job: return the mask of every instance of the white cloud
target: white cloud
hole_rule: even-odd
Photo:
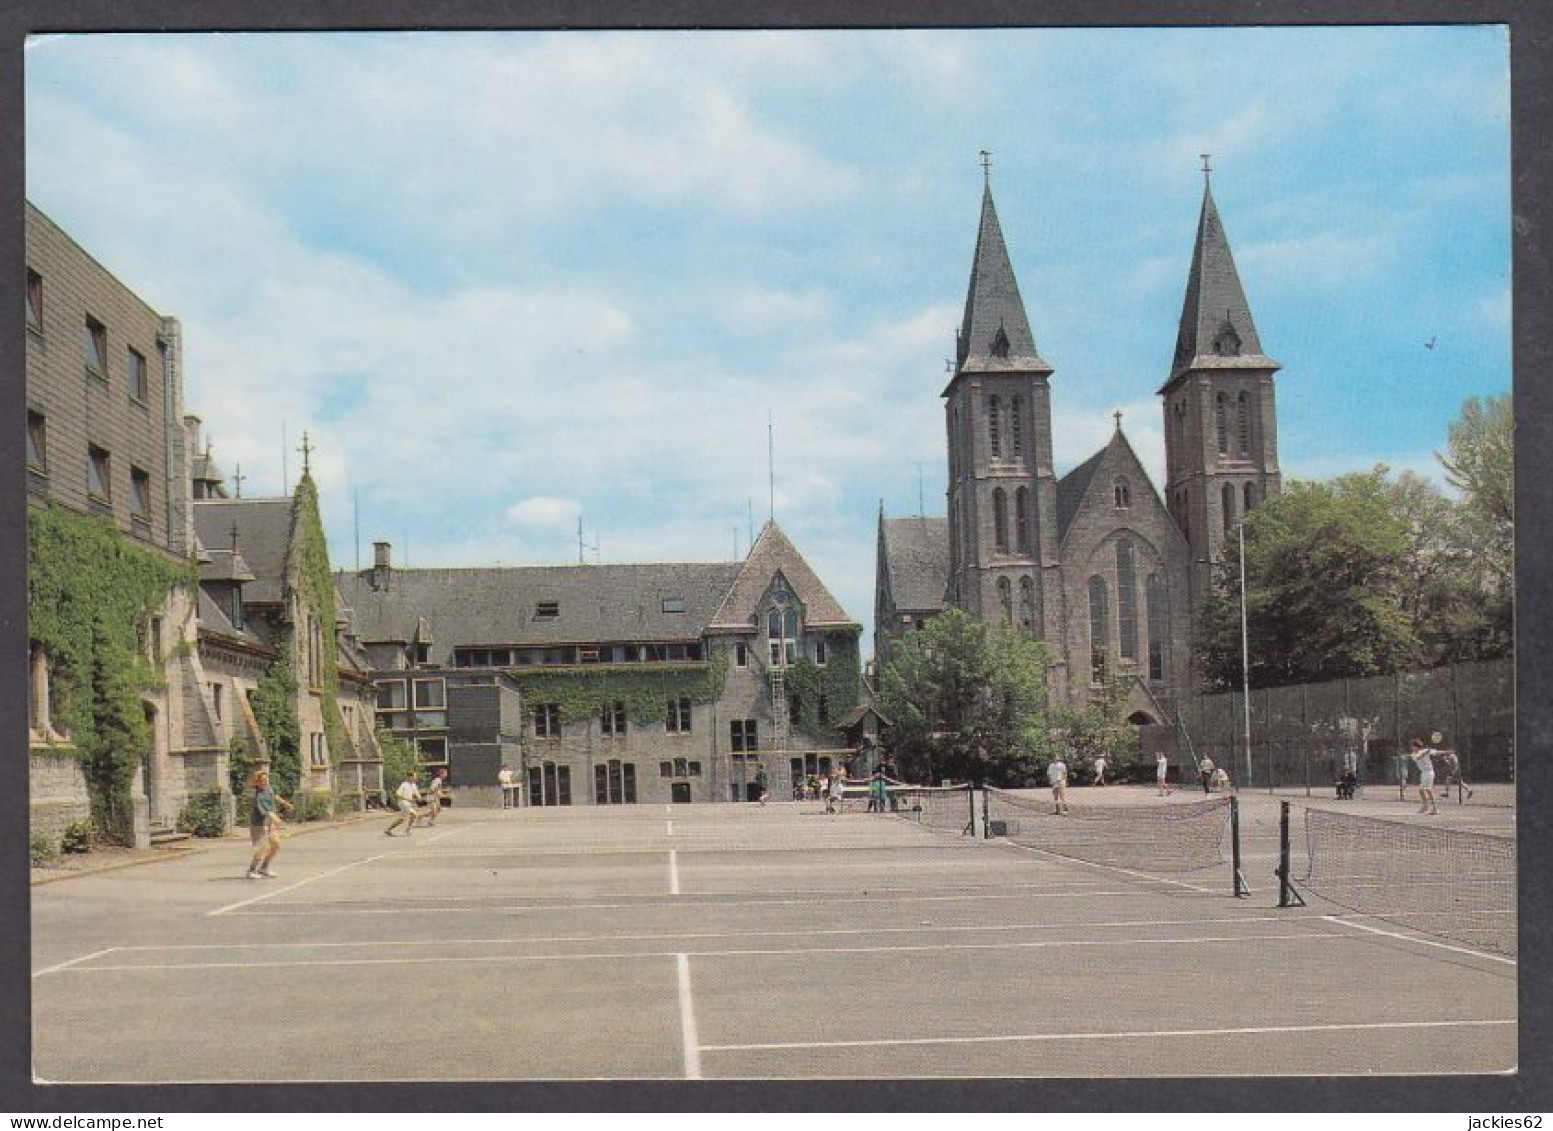
[[[574,500],[546,497],[531,497],[510,505],[505,512],[508,519],[522,526],[559,529],[573,528],[582,512],[582,505]]]

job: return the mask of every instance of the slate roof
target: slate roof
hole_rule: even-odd
[[[203,582],[248,582],[256,580],[256,576],[240,553],[235,553],[228,549],[211,549],[200,545],[199,580]]]
[[[1077,515],[1085,495],[1108,450],[1109,444],[1057,480],[1057,501],[1058,539],[1060,543],[1073,519]]]
[[[896,608],[900,610],[940,612],[945,606],[945,593],[948,581],[950,554],[948,520],[945,516],[927,517],[881,518],[882,554],[886,582]]]
[[[1280,364],[1262,354],[1262,348],[1232,256],[1227,236],[1209,186],[1205,186],[1203,202],[1169,381],[1166,387],[1187,370],[1204,368],[1277,369]],[[1238,339],[1238,348],[1230,356],[1222,356],[1215,343],[1227,329]]]
[[[245,622],[244,628],[238,629],[233,626],[225,613],[204,590],[200,590],[198,602],[199,631],[245,642],[259,647],[272,648],[273,644],[255,629],[258,622]]]
[[[794,595],[804,604],[804,621],[808,626],[860,627],[845,611],[774,521],[768,521],[760,533],[710,623],[711,628],[749,628],[754,624],[757,611],[776,573],[780,571]]]
[[[351,609],[352,633],[365,643],[406,642],[430,636],[439,655],[457,646],[504,645],[535,646],[614,641],[686,641],[698,639],[741,570],[740,562],[416,569],[391,569],[383,588],[372,588],[373,570],[337,576],[341,604]],[[537,604],[554,601],[560,608],[556,617],[535,618]],[[664,598],[682,598],[686,604],[684,613],[664,613]]]
[[[1051,371],[1051,367],[1039,357],[995,209],[989,184],[984,190],[978,234],[959,341],[957,371]],[[995,345],[1000,334],[1006,339],[1006,347]]]
[[[244,587],[244,600],[249,603],[278,603],[283,599],[286,558],[291,532],[292,498],[196,500],[193,505],[196,534],[205,548],[232,546],[232,525],[237,524],[239,552],[256,578]]]

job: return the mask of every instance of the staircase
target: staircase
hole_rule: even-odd
[[[179,831],[174,827],[168,825],[164,822],[159,821],[152,823],[149,827],[149,839],[151,847],[160,847],[190,839],[192,834]]]

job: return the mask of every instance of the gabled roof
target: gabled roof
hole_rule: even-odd
[[[1061,477],[1057,483],[1058,538],[1059,544],[1080,507],[1083,499],[1108,450],[1108,445]]]
[[[243,557],[230,549],[212,549],[200,545],[199,578],[200,582],[236,582],[243,583],[256,580],[256,576]]]
[[[881,573],[897,610],[935,612],[944,609],[950,557],[948,519],[944,516],[893,518],[880,516],[880,537]]]
[[[843,609],[774,521],[767,521],[708,626],[714,629],[746,629],[754,624],[760,605],[777,573],[781,573],[792,592],[804,604],[806,624],[813,626],[860,627]]]
[[[1262,348],[1210,187],[1205,184],[1201,213],[1168,385],[1187,370],[1208,368],[1277,369],[1279,364],[1262,354]]]
[[[538,646],[600,642],[697,640],[742,568],[737,562],[426,569],[391,569],[376,589],[373,584],[374,571],[336,575],[341,605],[351,610],[351,632],[364,643],[434,641],[439,655],[457,646],[503,645]],[[536,616],[539,604],[554,602],[556,616]],[[665,612],[665,601],[683,600],[684,612]]]
[[[957,371],[1052,371],[1050,366],[1039,357],[997,216],[989,183],[984,190],[978,234],[958,345]]]
[[[1073,520],[1083,507],[1085,498],[1098,475],[1103,469],[1111,476],[1125,476],[1137,501],[1132,505],[1140,505],[1144,491],[1159,508],[1164,505],[1147,472],[1118,423],[1107,445],[1061,478],[1057,484],[1058,508],[1058,542],[1063,541]],[[1112,497],[1107,495],[1103,505],[1112,506]]]
[[[239,552],[255,579],[244,587],[244,600],[249,603],[278,603],[283,599],[287,556],[291,537],[293,501],[287,497],[273,498],[196,500],[193,504],[196,535],[204,547],[231,547],[234,523],[238,531]]]

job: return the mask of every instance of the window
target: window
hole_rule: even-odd
[[[1022,454],[1022,398],[1018,396],[1011,397],[1010,418],[1011,446],[1013,455],[1018,456]]]
[[[1237,446],[1239,455],[1243,457],[1249,455],[1250,423],[1249,400],[1247,392],[1241,391],[1237,399]]]
[[[89,314],[85,320],[83,341],[86,367],[88,371],[106,380],[108,372],[106,328]]]
[[[1114,485],[1114,498],[1116,507],[1122,509],[1130,508],[1130,482],[1125,478],[1119,478]]]
[[[244,604],[241,584],[234,584],[231,593],[231,622],[234,628],[240,629],[244,628]]]
[[[1136,660],[1138,642],[1134,551],[1129,539],[1118,540],[1116,549],[1118,588],[1117,596],[1119,631],[1119,654],[1122,659]]]
[[[700,777],[702,773],[701,762],[694,760],[688,762],[688,777]]]
[[[748,666],[748,646],[744,641],[735,642],[734,653],[735,667],[744,668]]]
[[[570,767],[549,761],[529,767],[530,804],[541,806],[571,806]]]
[[[662,761],[660,764],[660,776],[664,778],[671,778],[673,775],[673,763],[670,761]]]
[[[754,751],[759,750],[756,720],[752,719],[730,721],[730,749],[735,752]]]
[[[767,630],[770,661],[774,666],[781,666],[795,662],[797,658],[797,642],[798,628],[796,611],[791,609],[784,610],[772,607],[767,614]]]
[[[1103,577],[1096,575],[1089,580],[1090,638],[1091,650],[1091,683],[1103,683],[1106,677],[1109,636],[1109,605],[1107,584]]]
[[[1009,577],[999,577],[996,582],[1003,623],[1010,626],[1013,622],[1012,586]]]
[[[1233,484],[1224,484],[1221,490],[1221,501],[1223,529],[1226,534],[1232,531],[1235,523],[1235,513],[1236,493]]]
[[[39,472],[47,472],[47,448],[46,421],[44,415],[29,410],[27,416],[27,467]]]
[[[990,453],[993,458],[1001,457],[999,418],[1000,412],[1000,397],[992,396],[989,402],[988,420],[989,424],[989,441]]]
[[[1016,490],[1015,504],[1016,543],[1019,551],[1028,554],[1032,552],[1030,517],[1029,492],[1027,488],[1021,487]]]
[[[379,712],[403,711],[407,705],[407,695],[405,682],[400,680],[378,682],[377,687],[376,705]]]
[[[131,467],[131,480],[130,515],[134,519],[149,523],[151,516],[151,494],[150,477],[148,473],[140,469]]]
[[[533,709],[534,737],[559,739],[561,735],[559,712],[559,704],[550,703],[548,704],[536,704]]]
[[[133,400],[143,403],[148,400],[148,379],[145,357],[130,346],[127,350],[128,384],[129,395]]]
[[[1003,488],[994,488],[993,495],[994,529],[996,551],[1007,553],[1008,546],[1007,497]]]
[[[1226,396],[1222,392],[1216,395],[1215,406],[1215,420],[1217,443],[1217,449],[1220,454],[1228,454],[1228,430]]]
[[[601,714],[601,731],[604,736],[621,737],[626,736],[627,728],[626,714],[623,701],[615,701],[612,705],[606,706]]]
[[[1146,613],[1149,642],[1148,647],[1148,679],[1158,681],[1164,679],[1164,650],[1165,638],[1168,631],[1163,580],[1159,574],[1150,574],[1146,584]]]
[[[448,744],[446,738],[421,738],[417,740],[417,748],[420,761],[426,765],[446,764],[448,760]]]
[[[1243,513],[1248,513],[1253,507],[1256,501],[1255,497],[1256,491],[1254,483],[1248,481],[1243,486]]]
[[[429,665],[431,661],[430,651],[432,646],[428,643],[418,643],[412,645],[412,657],[413,663],[419,666]]]
[[[816,636],[814,640],[814,661],[817,666],[825,666],[827,662],[827,642],[825,636]]]
[[[623,763],[617,758],[595,765],[595,804],[636,804],[636,768],[634,763]]]
[[[329,758],[325,735],[317,732],[311,732],[309,736],[310,742],[310,767],[316,770],[328,768]]]
[[[40,333],[43,329],[43,282],[41,276],[29,268],[27,274],[27,327]]]
[[[677,757],[673,760],[675,776],[680,777],[688,776],[688,760],[683,757]]]
[[[535,607],[534,619],[553,619],[559,617],[559,601],[543,601],[537,603]]]
[[[92,445],[89,447],[88,490],[90,495],[103,500],[111,500],[111,461],[109,453],[105,450]]]
[[[414,679],[414,704],[417,709],[442,709],[446,707],[445,690],[445,680],[439,679]]]
[[[51,730],[49,694],[49,679],[46,653],[42,643],[30,640],[29,658],[29,729],[39,736],[47,736]]]
[[[671,613],[684,613],[686,610],[686,603],[684,597],[666,597],[662,599],[661,606],[662,612],[666,614]]]
[[[1020,579],[1020,627],[1028,635],[1033,635],[1035,620],[1035,597],[1033,580],[1028,574]]]
[[[687,697],[668,700],[667,708],[666,731],[672,734],[691,734],[691,700]]]

